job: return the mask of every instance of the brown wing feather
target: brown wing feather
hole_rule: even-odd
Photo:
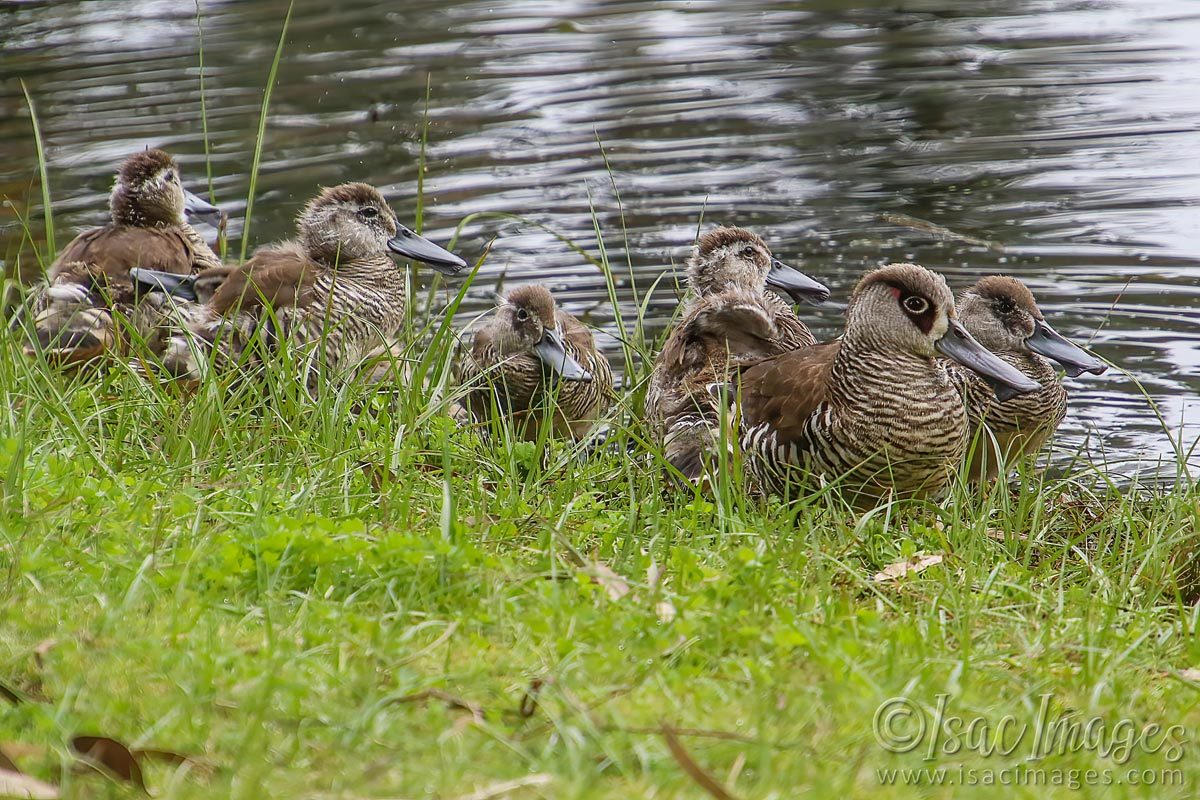
[[[288,244],[261,249],[241,267],[225,272],[224,277],[213,293],[209,305],[217,313],[223,315],[269,306],[273,308],[290,307],[307,301],[321,267],[310,260],[297,245]],[[200,272],[197,281],[198,285],[222,278],[223,267]]]
[[[746,424],[751,426],[766,423],[776,430],[781,441],[799,439],[803,434],[805,423],[822,401],[826,399],[830,372],[840,347],[839,341],[787,352],[777,356],[748,364],[740,368],[741,413]]]
[[[64,248],[49,271],[53,280],[65,265],[75,262],[82,262],[94,266],[111,280],[127,281],[129,268],[142,267],[177,274],[189,274],[198,260],[195,246],[181,230],[176,228],[138,228],[125,226],[109,225],[82,233]]]

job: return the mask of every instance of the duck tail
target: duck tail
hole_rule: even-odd
[[[112,313],[86,265],[81,264],[75,269],[68,268],[52,281],[34,290],[27,313],[22,315],[21,322],[27,329],[28,336],[24,349],[29,356],[40,355],[55,364],[65,366],[82,364],[94,360],[115,347],[117,340]]]

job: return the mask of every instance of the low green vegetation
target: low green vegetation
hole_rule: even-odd
[[[444,415],[450,335],[435,312],[408,364],[415,387],[379,397],[358,386],[328,386],[316,402],[279,370],[258,387],[207,384],[189,395],[161,388],[120,363],[72,377],[23,356],[11,332],[0,343],[0,731],[0,747],[17,766],[75,798],[139,796],[135,783],[81,769],[69,743],[77,735],[109,736],[135,749],[163,749],[194,757],[181,764],[143,755],[144,782],[159,797],[593,798],[1011,796],[1191,797],[1200,781],[1199,644],[1197,640],[1196,495],[1189,485],[1155,491],[1122,488],[1082,465],[1065,478],[1026,471],[1008,487],[853,514],[825,496],[791,508],[746,497],[732,484],[704,497],[673,488],[656,456],[625,453],[645,435],[619,408],[611,442],[587,459],[579,446],[516,442],[503,431],[459,428]],[[885,771],[925,768],[920,789]]]

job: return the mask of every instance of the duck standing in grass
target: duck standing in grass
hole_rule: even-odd
[[[121,165],[110,198],[110,223],[81,233],[63,249],[48,271],[46,282],[33,290],[25,319],[31,322],[30,341],[25,350],[31,354],[42,353],[51,361],[65,365],[82,364],[116,348],[122,340],[123,328],[113,317],[129,319],[134,307],[134,288],[130,275],[132,268],[145,267],[180,277],[220,265],[220,259],[186,220],[186,213],[215,213],[216,208],[182,187],[179,167],[171,156],[162,150],[152,149],[132,155]]]
[[[942,491],[961,462],[968,443],[969,428],[967,412],[957,384],[939,353],[990,379],[1002,399],[1041,389],[1039,384],[982,347],[957,320],[953,296],[941,276],[914,264],[892,264],[865,274],[849,300],[845,333],[841,340],[789,352],[742,366],[736,388],[741,425],[740,438],[748,469],[760,489],[787,497],[836,481],[852,504],[863,507],[881,499],[932,496]]]
[[[646,416],[659,432],[666,460],[692,483],[701,481],[719,433],[721,415],[718,402],[707,390],[707,385],[727,380],[730,366],[814,344],[817,340],[788,304],[767,287],[783,290],[797,302],[821,303],[829,297],[828,288],[776,259],[760,236],[738,227],[719,227],[701,236],[689,261],[687,273],[689,293],[682,319],[670,334],[654,363],[645,401]]]
[[[309,202],[298,218],[298,239],[259,248],[245,265],[215,267],[187,277],[145,270],[133,271],[138,285],[158,296],[158,307],[174,327],[161,355],[166,372],[179,379],[198,380],[204,375],[214,357],[244,363],[247,355],[260,360],[284,343],[297,350],[296,359],[311,387],[320,366],[335,372],[356,369],[368,355],[392,343],[403,325],[406,305],[405,276],[388,253],[424,262],[449,275],[467,266],[462,259],[404,227],[377,189],[364,183],[349,183],[326,189]]]
[[[607,361],[596,349],[591,332],[572,315],[558,308],[550,291],[541,285],[530,285],[509,291],[486,326],[477,332],[460,366],[460,379],[469,391],[467,402],[473,417],[483,421],[496,411],[515,420],[526,439],[537,439],[543,419],[549,416],[554,436],[581,438],[596,419],[608,409],[613,395],[613,377]]]
[[[951,365],[962,379],[973,435],[969,474],[975,480],[987,480],[995,477],[1005,464],[1037,452],[1058,427],[1066,413],[1067,393],[1052,363],[1057,361],[1072,378],[1085,372],[1100,375],[1108,368],[1103,362],[1062,336],[1047,323],[1030,290],[1018,280],[1004,276],[990,276],[982,279],[959,295],[958,310],[962,323],[979,342],[1023,374],[1040,384],[1040,389],[1001,402],[977,373]]]

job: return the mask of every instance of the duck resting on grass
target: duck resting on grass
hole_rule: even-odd
[[[186,214],[218,213],[218,209],[182,187],[180,170],[174,159],[163,150],[152,149],[129,156],[120,168],[109,200],[111,219],[107,224],[81,233],[61,251],[47,272],[46,281],[32,291],[27,311],[16,320],[30,325],[30,340],[25,348],[30,355],[43,354],[48,360],[61,365],[80,365],[119,348],[126,332],[119,320],[131,320],[135,294],[130,271],[144,267],[175,276],[186,276],[201,270],[218,267],[222,263],[197,231],[188,224]]]
[[[969,474],[973,480],[988,480],[995,477],[1005,465],[1038,452],[1061,423],[1067,408],[1067,392],[1052,363],[1057,361],[1072,378],[1086,372],[1098,375],[1107,370],[1107,365],[1055,331],[1045,319],[1030,290],[1017,279],[1004,276],[985,277],[959,295],[958,310],[963,325],[983,345],[1026,376],[1040,384],[1040,389],[1001,402],[980,375],[951,364],[963,381],[972,433]]]
[[[844,336],[838,341],[804,348],[740,366],[735,386],[726,388],[740,418],[740,443],[752,481],[761,490],[791,499],[833,481],[852,504],[861,507],[886,499],[937,496],[961,464],[969,438],[969,423],[963,397],[942,355],[982,375],[991,382],[1001,400],[1041,389],[1039,384],[980,345],[957,319],[954,298],[942,277],[915,264],[893,264],[866,273],[849,299]]]
[[[311,386],[320,367],[335,372],[353,371],[372,353],[389,347],[402,328],[406,310],[405,273],[389,258],[389,253],[426,263],[449,275],[467,266],[461,258],[405,228],[376,188],[363,183],[348,183],[325,189],[306,205],[298,219],[298,238],[258,249],[249,261],[239,266],[219,266],[186,277],[144,269],[133,270],[134,280],[149,293],[170,329],[161,354],[162,367],[173,377],[197,382],[215,362],[244,365],[270,356],[284,343],[294,351],[292,364],[303,365],[303,376]]]
[[[700,482],[712,457],[712,447],[718,438],[721,415],[717,400],[705,389],[710,383],[726,380],[730,366],[816,343],[815,338],[788,303],[767,288],[783,290],[796,302],[819,303],[829,298],[828,288],[775,258],[761,236],[737,227],[719,227],[701,236],[688,262],[687,277],[689,293],[681,320],[672,330],[654,362],[645,404],[647,418],[657,430],[667,461],[691,482]]]
[[[613,379],[607,360],[596,349],[591,332],[572,315],[558,308],[551,292],[542,285],[530,285],[512,290],[503,298],[490,322],[475,334],[470,350],[464,355],[459,370],[460,381],[468,389],[467,403],[475,420],[487,420],[497,413],[513,420],[524,438],[537,440],[543,420],[548,417],[555,436],[580,439],[612,402]]]

